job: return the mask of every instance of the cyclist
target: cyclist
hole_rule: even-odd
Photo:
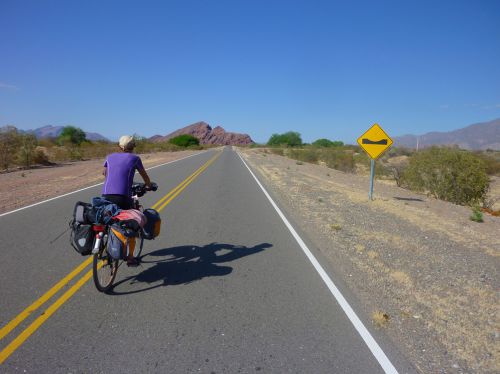
[[[103,175],[105,176],[105,182],[102,191],[102,197],[118,206],[122,209],[132,209],[131,189],[133,182],[135,171],[137,170],[143,179],[147,188],[151,188],[151,182],[149,176],[144,168],[140,157],[133,153],[135,146],[135,141],[133,136],[125,135],[119,138],[119,147],[122,152],[113,153],[107,156],[104,165]],[[127,259],[127,264],[131,265],[135,265],[137,261],[133,256],[133,245],[131,245],[130,254]]]

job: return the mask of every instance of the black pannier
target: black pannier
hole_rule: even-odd
[[[79,201],[75,205],[73,213],[73,221],[84,224],[91,224],[95,222],[95,210],[91,204]]]
[[[147,221],[143,229],[143,238],[149,240],[156,238],[160,233],[161,223],[161,219],[159,214],[156,210],[152,209],[145,209],[143,213],[146,217]]]
[[[70,238],[70,242],[74,249],[83,256],[90,255],[92,251],[94,243],[95,236],[91,224],[83,224],[72,220],[71,225]]]
[[[92,204],[78,201],[75,205],[73,213],[73,218],[70,223],[70,243],[76,251],[82,255],[90,255],[93,248],[95,235],[92,229],[92,224],[95,219],[95,213]]]

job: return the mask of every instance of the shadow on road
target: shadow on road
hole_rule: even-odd
[[[423,202],[424,200],[417,198],[408,198],[395,196],[394,199],[402,201],[410,201]]]
[[[141,292],[164,286],[190,283],[209,276],[224,276],[230,274],[234,268],[218,264],[234,261],[240,258],[258,253],[273,246],[269,243],[262,243],[253,247],[249,247],[220,243],[213,243],[203,246],[195,246],[189,245],[160,249],[141,256],[141,266],[137,268],[138,274],[124,279],[116,283],[109,293],[111,295],[123,295]],[[125,283],[134,284],[139,283],[154,284],[151,286],[136,290],[119,292],[120,285]]]

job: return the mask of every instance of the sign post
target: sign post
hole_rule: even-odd
[[[386,150],[390,148],[393,143],[392,140],[378,124],[375,124],[356,140],[361,148],[367,153],[371,160],[370,181],[369,199],[373,201],[373,186],[375,170],[375,160],[381,156]]]

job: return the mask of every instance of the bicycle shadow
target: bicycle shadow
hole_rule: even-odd
[[[236,245],[224,243],[211,243],[204,246],[187,245],[161,249],[145,254],[141,258],[141,268],[147,267],[139,273],[116,282],[108,294],[113,295],[124,295],[142,292],[164,286],[186,284],[211,276],[224,276],[230,274],[234,268],[229,266],[219,265],[261,252],[273,246],[269,243],[263,243],[250,247]],[[144,283],[153,285],[142,289],[122,292],[117,291],[118,286],[128,282],[129,284]]]

